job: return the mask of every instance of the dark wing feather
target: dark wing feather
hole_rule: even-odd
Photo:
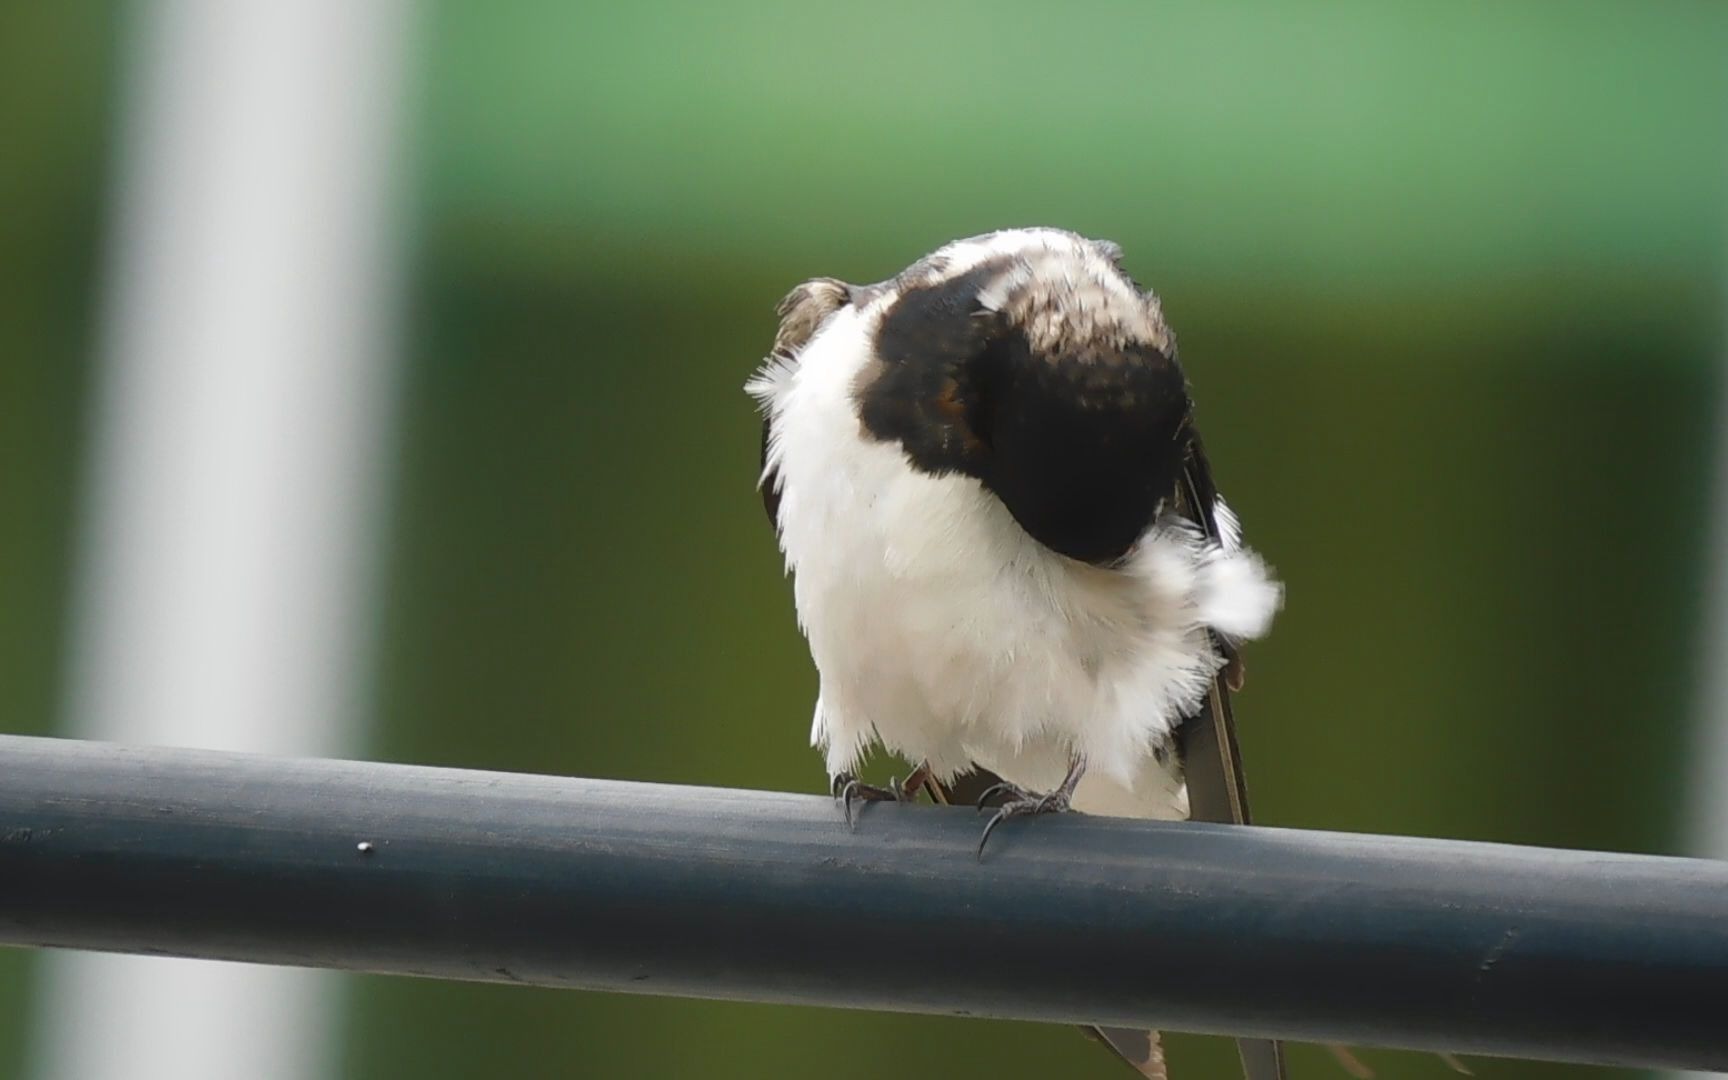
[[[1232,643],[1217,634],[1213,636],[1226,663],[1216,676],[1201,711],[1182,725],[1178,740],[1188,791],[1191,820],[1244,824],[1251,820],[1244,774],[1230,699],[1232,685],[1240,686],[1241,663]],[[1192,435],[1178,491],[1178,511],[1199,526],[1213,541],[1221,538],[1216,516],[1218,494],[1197,433]],[[1238,1039],[1238,1047],[1247,1080],[1282,1080],[1286,1076],[1282,1046],[1275,1041]]]
[[[1244,824],[1250,821],[1245,783],[1230,704],[1231,685],[1240,685],[1240,660],[1231,641],[1218,637],[1218,646],[1228,662],[1215,679],[1202,712],[1185,723],[1179,733],[1188,785],[1192,819]],[[1217,492],[1197,436],[1192,437],[1179,484],[1177,509],[1215,540],[1221,536],[1216,517]],[[1107,1046],[1144,1077],[1163,1080],[1167,1077],[1160,1036],[1156,1031],[1086,1025],[1082,1030]],[[1285,1080],[1282,1045],[1271,1040],[1237,1040],[1247,1080]],[[937,802],[963,804],[973,802],[997,778],[985,770],[976,770],[957,778],[949,785],[932,785]]]
[[[950,805],[977,805],[987,791],[1001,782],[999,777],[991,771],[975,766],[970,770],[955,777],[952,781],[944,782],[932,780],[930,786],[934,800],[939,804]]]
[[[1231,704],[1231,686],[1240,684],[1241,662],[1233,643],[1216,633],[1212,636],[1227,664],[1215,679],[1200,713],[1183,723],[1179,740],[1184,762],[1192,820],[1245,824],[1251,821],[1246,786]],[[1218,492],[1197,433],[1192,435],[1177,494],[1177,511],[1200,527],[1207,538],[1217,541],[1221,536],[1216,513]]]
[[[1232,641],[1214,635],[1225,661],[1199,714],[1184,724],[1179,740],[1182,749],[1192,820],[1245,824],[1251,821],[1244,773],[1230,700],[1231,692],[1241,688],[1242,663]],[[1217,491],[1197,434],[1191,444],[1179,493],[1180,510],[1214,539],[1221,536],[1216,519]],[[1281,1044],[1265,1040],[1237,1040],[1248,1080],[1282,1080],[1285,1074]],[[1329,1048],[1353,1077],[1370,1077],[1374,1075],[1345,1047],[1331,1044]],[[1441,1060],[1463,1076],[1472,1074],[1455,1056],[1440,1053]]]
[[[780,320],[768,364],[791,364],[828,317],[851,301],[856,287],[832,278],[816,278],[798,285],[775,307]],[[760,489],[770,524],[777,529],[780,498],[778,476],[766,470],[772,422],[765,417],[761,428],[760,465]]]
[[[1081,1029],[1109,1048],[1147,1080],[1168,1080],[1168,1072],[1164,1057],[1161,1037],[1159,1031],[1106,1027],[1093,1027]]]
[[[777,472],[770,472],[767,467],[769,444],[771,433],[771,421],[765,417],[762,423],[759,470],[759,488],[762,499],[771,527],[778,529],[778,512],[781,499]]]
[[[1148,1080],[1168,1080],[1160,1035],[1158,1031],[1082,1025],[1080,1030],[1108,1048]],[[932,779],[929,789],[935,802],[947,805],[975,805],[990,788],[998,783],[1000,778],[988,770],[976,767],[946,783]]]
[[[1082,1025],[1080,1031],[1103,1044],[1147,1080],[1169,1080],[1159,1031]],[[1001,779],[988,770],[975,767],[946,783],[932,779],[929,789],[935,802],[947,805],[976,805],[985,793]]]

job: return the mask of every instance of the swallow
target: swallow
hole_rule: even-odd
[[[1284,592],[1263,559],[1244,544],[1240,522],[1217,490],[1195,420],[1194,403],[1160,299],[1126,273],[1120,246],[1055,228],[1020,228],[954,241],[876,285],[816,277],[784,298],[772,351],[745,387],[763,411],[760,492],[793,581],[797,614],[820,678],[810,735],[850,822],[856,801],[915,799],[921,791],[952,802],[962,777],[992,777],[980,800],[992,810],[978,847],[1007,822],[1071,809],[1104,815],[1246,823],[1250,815],[1231,702],[1243,679],[1241,643],[1267,634]],[[1166,1075],[1157,1032],[1092,1029],[1145,1077]],[[879,788],[856,779],[859,760],[878,745],[916,765],[907,779]],[[1275,1041],[1238,1040],[1247,1080],[1283,1080],[1283,1051]]]

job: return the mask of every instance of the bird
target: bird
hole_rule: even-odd
[[[989,776],[993,813],[979,840],[979,858],[993,830],[1011,820],[1070,810],[1125,817],[1246,823],[1250,819],[1230,696],[1243,685],[1242,642],[1264,637],[1283,602],[1283,587],[1262,557],[1244,544],[1240,520],[1218,492],[1195,420],[1194,402],[1160,298],[1129,276],[1121,246],[1054,227],[1011,228],[949,242],[889,279],[863,286],[821,276],[797,285],[780,304],[772,350],[744,387],[763,413],[759,488],[792,581],[796,613],[820,679],[810,735],[850,823],[854,800],[953,799],[964,777]],[[1147,1077],[1165,1076],[1158,1033],[1095,1028],[1092,1032]],[[859,761],[877,745],[915,765],[908,777],[881,788],[857,780]],[[1280,1043],[1238,1040],[1247,1080],[1281,1080],[1285,1071]]]

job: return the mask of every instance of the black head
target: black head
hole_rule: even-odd
[[[874,359],[861,374],[855,389],[862,426],[872,437],[901,444],[914,467],[932,473],[973,476],[996,495],[1028,534],[1059,554],[1093,563],[1111,563],[1127,552],[1173,495],[1190,436],[1191,400],[1156,298],[1142,291],[1118,268],[1116,248],[1055,230],[1017,230],[959,242],[916,264],[865,302],[880,313],[874,332]]]

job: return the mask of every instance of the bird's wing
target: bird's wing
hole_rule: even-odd
[[[1245,824],[1251,821],[1245,780],[1230,699],[1233,691],[1241,690],[1243,671],[1241,659],[1232,640],[1214,635],[1226,664],[1217,674],[1202,710],[1182,726],[1180,740],[1192,820]],[[1219,497],[1198,437],[1194,434],[1178,494],[1179,511],[1200,526],[1209,538],[1223,541],[1225,534],[1218,521]],[[1276,1041],[1238,1039],[1238,1048],[1248,1080],[1283,1080],[1285,1073],[1282,1046]],[[1345,1046],[1327,1045],[1346,1072],[1360,1080],[1368,1080],[1375,1074]],[[1473,1075],[1455,1055],[1440,1053],[1441,1060],[1460,1075]]]
[[[769,457],[772,432],[771,402],[778,390],[795,370],[797,357],[829,316],[851,301],[855,288],[834,278],[816,278],[798,285],[777,305],[776,312],[780,320],[771,352],[746,389],[763,404],[764,417],[761,436],[760,489],[770,523],[778,530],[779,483],[776,470],[770,468]]]
[[[1180,733],[1188,785],[1191,819],[1244,824],[1250,821],[1245,783],[1230,704],[1231,689],[1241,687],[1241,661],[1232,642],[1220,637],[1217,644],[1227,661],[1214,680],[1203,710],[1184,724]],[[1218,521],[1217,492],[1197,437],[1193,437],[1177,492],[1178,510],[1216,541],[1224,537]],[[1087,1025],[1081,1029],[1105,1045],[1148,1080],[1168,1080],[1160,1036],[1157,1031]],[[1286,1080],[1282,1045],[1271,1040],[1237,1040],[1246,1080]],[[932,784],[932,792],[938,803],[972,803],[997,778],[985,770],[974,770],[946,785]]]
[[[1242,664],[1232,641],[1214,634],[1226,665],[1215,675],[1201,711],[1182,725],[1178,740],[1187,785],[1191,820],[1244,824],[1251,820],[1245,780],[1230,701],[1232,689],[1241,687]],[[1178,490],[1178,511],[1197,524],[1212,541],[1224,540],[1218,519],[1218,493],[1197,434],[1192,435]],[[1286,1073],[1282,1047],[1277,1041],[1242,1039],[1236,1041],[1247,1080],[1284,1080]]]
[[[771,526],[778,532],[778,515],[780,499],[779,481],[777,470],[769,469],[768,458],[771,435],[771,419],[765,416],[762,422],[759,490]]]
[[[1147,1080],[1169,1080],[1160,1036],[1158,1031],[1082,1025],[1080,1030],[1112,1051]],[[927,787],[936,803],[951,805],[975,805],[987,790],[999,782],[999,778],[988,770],[976,767],[947,782],[932,780]]]
[[[1214,633],[1214,639],[1226,663],[1213,681],[1202,710],[1182,724],[1180,738],[1192,820],[1245,824],[1251,821],[1245,782],[1231,704],[1231,691],[1241,687],[1242,663],[1233,641]],[[1218,521],[1218,493],[1198,435],[1192,435],[1177,492],[1177,512],[1196,524],[1210,541],[1222,542],[1223,534]]]
[[[1094,1027],[1083,1029],[1110,1049],[1148,1080],[1169,1080],[1160,1035],[1158,1031],[1107,1027]]]

